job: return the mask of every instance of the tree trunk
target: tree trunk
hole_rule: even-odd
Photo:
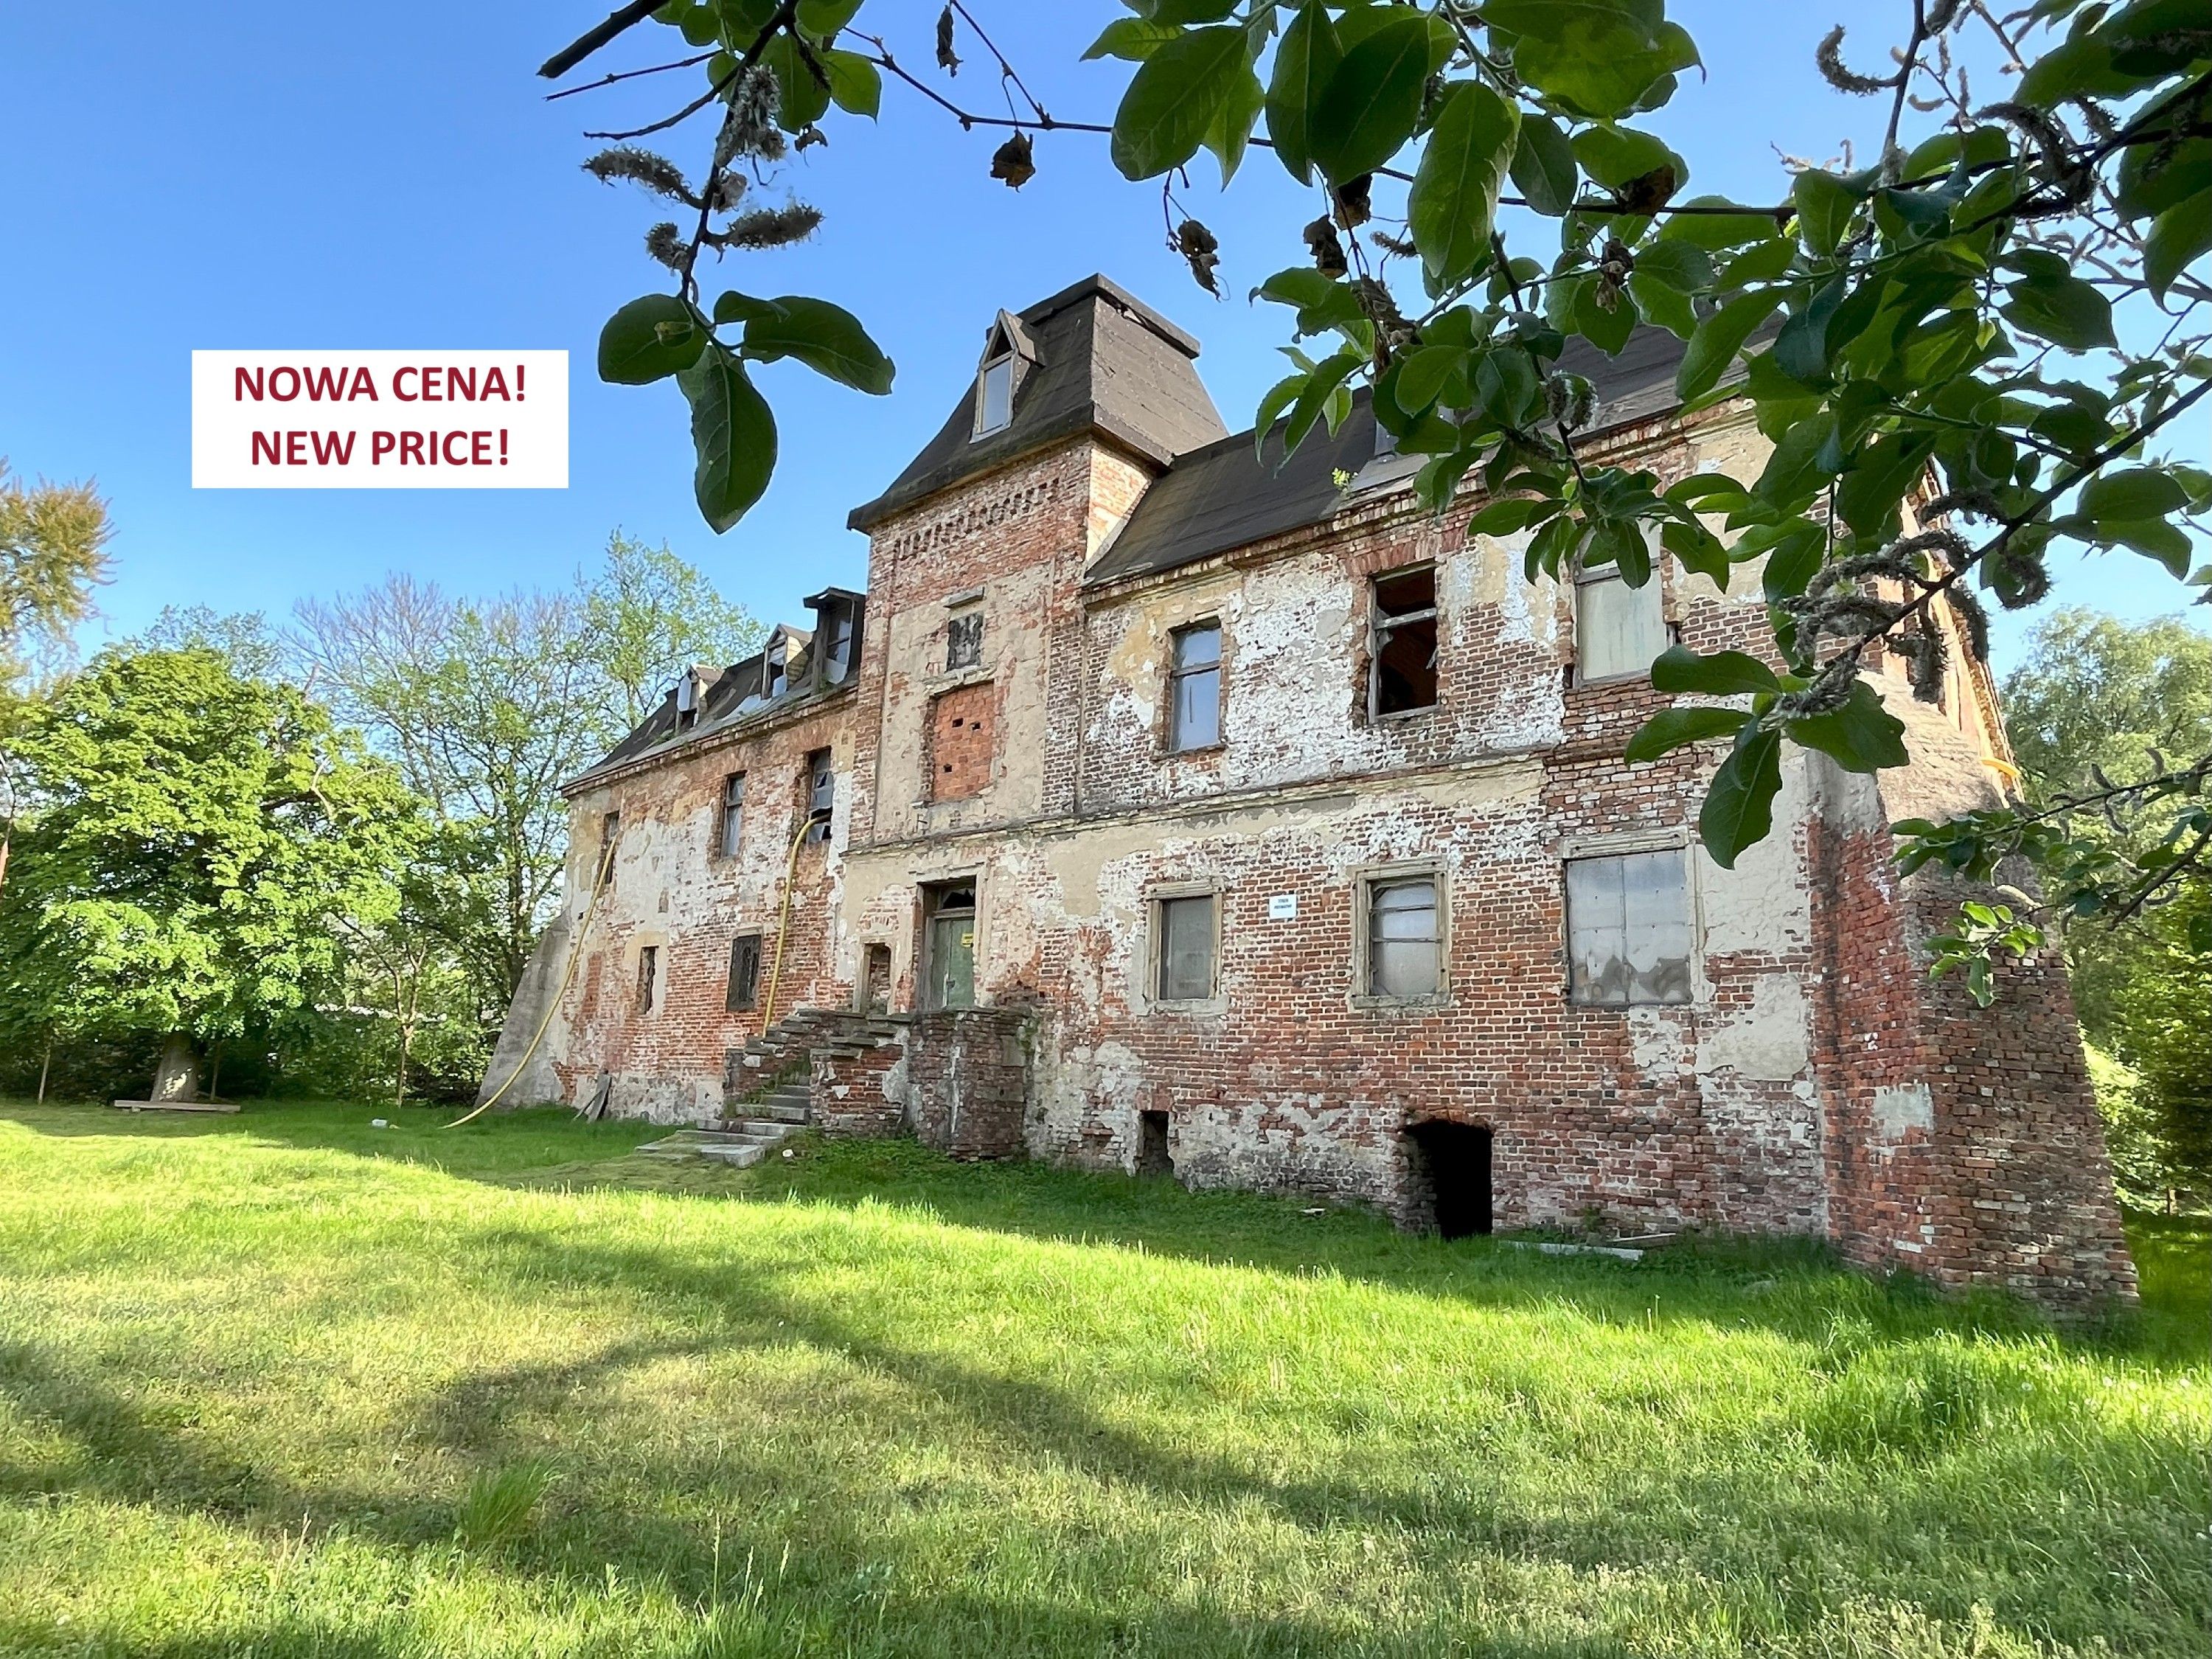
[[[37,1103],[42,1104],[45,1099],[50,1073],[52,1042],[50,1036],[46,1042],[42,1057],[41,1071],[37,1094]]]
[[[188,1034],[176,1030],[165,1036],[149,1101],[156,1103],[168,1102],[191,1103],[198,1097],[198,1065],[196,1048]]]

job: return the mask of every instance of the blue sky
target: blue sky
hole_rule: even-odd
[[[708,283],[826,295],[860,313],[899,365],[893,396],[870,399],[782,364],[764,373],[782,429],[782,459],[769,495],[736,530],[715,538],[692,509],[685,412],[675,389],[602,386],[589,369],[599,322],[618,303],[665,285],[639,246],[653,204],[585,176],[583,128],[637,125],[690,97],[697,70],[548,105],[533,66],[609,9],[609,0],[394,0],[343,9],[245,0],[191,6],[118,0],[105,5],[0,8],[0,152],[13,157],[0,279],[0,451],[21,474],[96,479],[113,506],[115,574],[86,643],[136,630],[170,603],[288,615],[297,599],[361,586],[398,568],[468,592],[556,582],[595,557],[611,527],[672,544],[763,617],[795,617],[801,593],[865,577],[865,542],[843,528],[847,509],[874,495],[933,431],[967,380],[989,317],[1104,270],[1204,338],[1201,369],[1226,419],[1240,426],[1279,369],[1284,314],[1242,297],[1270,271],[1304,258],[1297,231],[1313,208],[1263,154],[1220,197],[1205,157],[1184,203],[1220,235],[1225,301],[1210,300],[1164,246],[1158,191],[1120,180],[1095,137],[1041,137],[1038,176],[1018,195],[986,176],[997,135],[967,132],[895,83],[878,125],[845,119],[786,176],[828,219],[808,245],[732,259]],[[462,347],[567,349],[574,355],[570,488],[565,491],[192,491],[189,487],[188,355],[194,347]],[[1675,0],[1711,69],[1653,123],[1692,164],[1692,187],[1771,201],[1784,188],[1775,149],[1824,158],[1877,112],[1821,85],[1809,58],[1836,16],[1892,8]],[[1128,66],[1077,59],[1116,7],[1110,0],[985,0],[974,9],[1051,111],[1070,119],[1110,116]],[[2185,592],[2147,561],[2114,553],[2078,573],[2060,561],[2061,595],[2138,617],[2176,609]],[[927,76],[936,0],[872,0],[866,11],[902,59]],[[945,89],[978,111],[1005,107],[981,52]],[[673,31],[647,28],[604,59],[619,68],[680,54]],[[703,125],[665,144],[688,167],[707,139]],[[2001,618],[2000,667],[2021,629]],[[2202,426],[2183,445],[2204,455]]]

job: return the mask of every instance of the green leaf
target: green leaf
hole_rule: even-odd
[[[1255,457],[1264,459],[1265,441],[1282,413],[1291,406],[1307,383],[1310,373],[1303,370],[1281,379],[1265,393],[1256,410],[1254,430]]]
[[[1774,238],[1777,226],[1771,215],[1747,211],[1741,213],[1674,213],[1657,235],[1662,241],[1685,240],[1712,252]],[[1735,205],[1721,196],[1700,195],[1674,205],[1680,207],[1719,208]]]
[[[751,297],[732,289],[717,297],[713,308],[713,319],[718,326],[734,323],[749,321],[757,315],[771,313],[777,309],[775,302]]]
[[[2161,212],[2153,222],[2144,241],[2143,264],[2145,279],[2153,295],[2162,301],[2174,282],[2197,259],[2212,248],[2212,189],[2204,189]]]
[[[1708,854],[1723,869],[1733,869],[1739,854],[1764,838],[1771,829],[1771,805],[1780,788],[1780,734],[1759,729],[1747,720],[1739,731],[1735,745],[1716,773],[1699,814],[1699,833]]]
[[[1514,185],[1531,210],[1548,216],[1564,216],[1574,204],[1578,188],[1577,167],[1569,140],[1559,125],[1547,114],[1537,113],[1522,116],[1510,171]]]
[[[1850,698],[1841,709],[1796,720],[1788,728],[1790,737],[1797,743],[1828,755],[1846,769],[1862,774],[1907,764],[1910,758],[1904,739],[1905,729],[1903,721],[1889,713],[1874,688],[1863,679],[1854,684]]]
[[[2001,308],[2001,314],[2018,329],[2074,351],[2115,345],[2111,304],[2097,289],[2081,278],[2064,273],[2021,278],[2006,289],[2010,302]]]
[[[1517,532],[1543,517],[1547,517],[1557,511],[1557,503],[1541,497],[1525,497],[1493,501],[1474,514],[1467,526],[1468,534],[1497,537]]]
[[[1845,280],[1840,276],[1820,288],[1782,327],[1771,349],[1776,365],[1792,379],[1808,386],[1822,386],[1827,382],[1829,362],[1828,328],[1845,296]]]
[[[727,532],[763,494],[774,470],[776,453],[776,428],[769,405],[750,382],[741,361],[717,344],[678,376],[678,383],[691,404],[693,440],[696,452],[695,495],[704,519],[717,533]]]
[[[1617,356],[1625,348],[1640,316],[1632,294],[1616,295],[1616,303],[1609,309],[1599,302],[1602,279],[1592,274],[1577,279],[1568,291],[1567,315],[1573,331],[1610,356]]]
[[[1431,279],[1439,289],[1459,283],[1491,257],[1492,230],[1498,197],[1514,152],[1519,122],[1517,109],[1485,85],[1468,81],[1451,90],[1436,116],[1407,201],[1408,228]]]
[[[1332,183],[1340,185],[1382,166],[1411,137],[1419,116],[1429,70],[1431,40],[1425,17],[1410,15],[1381,24],[1348,50],[1325,87],[1310,131],[1313,161]]]
[[[851,313],[826,301],[802,296],[780,296],[772,302],[773,310],[755,314],[745,325],[742,348],[744,356],[764,362],[790,357],[841,383],[875,395],[886,395],[890,392],[895,368]]]
[[[830,95],[839,108],[848,113],[875,118],[879,112],[882,85],[879,71],[872,62],[855,52],[836,49],[821,49],[815,53],[830,81]]]
[[[641,297],[618,309],[603,327],[598,347],[597,368],[602,381],[628,385],[645,385],[686,369],[698,358],[708,337],[690,307],[675,295],[661,294]]]
[[[2160,562],[2177,580],[2187,577],[2191,551],[2191,538],[2179,527],[2162,519],[2148,520],[2101,521],[2097,526],[2100,539],[2119,544]]]
[[[1766,665],[1742,652],[1726,650],[1703,657],[1680,644],[1670,647],[1652,662],[1651,682],[1655,689],[1668,693],[1721,696],[1777,692],[1782,689],[1780,681]]]
[[[1571,151],[1585,173],[1600,185],[1614,190],[1663,166],[1674,167],[1678,182],[1686,179],[1686,163],[1655,135],[1627,127],[1600,127],[1585,128],[1571,140]]]
[[[1481,9],[1492,28],[1514,33],[1514,71],[1522,80],[1594,119],[1611,119],[1650,105],[1656,93],[1672,85],[1669,76],[1699,62],[1694,45],[1680,26],[1663,21],[1656,0],[1492,0]]]
[[[1313,151],[1313,126],[1324,88],[1343,58],[1335,30],[1319,0],[1310,0],[1290,21],[1277,48],[1265,103],[1268,134],[1279,161],[1301,185],[1310,181]]]
[[[1196,29],[1160,46],[1139,66],[1117,109],[1109,149],[1115,166],[1127,178],[1139,180],[1188,163],[1213,127],[1222,106],[1233,94],[1238,76],[1249,73],[1244,31],[1233,27]]]
[[[809,64],[796,39],[787,32],[779,32],[769,41],[757,59],[775,75],[780,97],[776,117],[777,125],[786,132],[800,133],[826,114],[830,104],[830,89]]]
[[[1729,302],[1700,324],[1689,343],[1677,373],[1677,392],[1686,401],[1699,396],[1718,384],[1747,338],[1778,306],[1783,296],[1777,291],[1747,294]]]
[[[1418,414],[1433,406],[1455,373],[1467,364],[1468,355],[1465,349],[1448,346],[1426,346],[1414,351],[1401,360],[1401,366],[1393,390],[1400,406],[1408,413]]]
[[[1632,763],[1653,762],[1681,746],[1721,736],[1734,736],[1751,717],[1746,711],[1716,707],[1664,709],[1649,719],[1632,737],[1626,746],[1624,757]]]
[[[1258,79],[1248,65],[1231,78],[1228,91],[1203,142],[1206,148],[1216,155],[1221,169],[1222,183],[1225,189],[1238,168],[1263,106],[1265,94]]]
[[[1920,477],[1934,443],[1933,438],[1917,434],[1897,433],[1883,437],[1864,450],[1842,475],[1835,495],[1836,509],[1847,525],[1862,538],[1877,536],[1897,516],[1902,500]]]
[[[1134,17],[1124,17],[1110,22],[1082,56],[1082,62],[1108,57],[1140,63],[1146,60],[1160,46],[1180,37],[1184,31],[1179,27],[1161,24]]]
[[[799,33],[811,41],[818,41],[832,37],[847,26],[860,9],[862,0],[800,0],[794,16]]]
[[[2187,506],[2187,490],[2169,471],[2153,468],[2137,468],[2094,477],[2081,487],[2076,511],[2101,526],[2107,521],[2129,521],[2162,518]]]
[[[1834,254],[1860,198],[1834,175],[1815,167],[1798,173],[1792,186],[1792,199],[1796,210],[1800,236],[1808,250],[1824,257]]]

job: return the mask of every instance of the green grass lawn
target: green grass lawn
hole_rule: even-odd
[[[744,1176],[630,1156],[653,1130],[532,1112],[449,1132],[432,1112],[284,1105],[223,1119],[133,1118],[88,1108],[0,1108],[0,1652],[186,1656],[1329,1654],[1974,1656],[2207,1653],[2212,1600],[2206,1231],[2183,1222],[2144,1224],[2145,1311],[2096,1335],[2056,1336],[2008,1304],[1949,1303],[1842,1273],[1810,1249],[1735,1248],[1621,1263],[1401,1237],[1367,1216],[1026,1167],[959,1168],[900,1144],[818,1145]]]

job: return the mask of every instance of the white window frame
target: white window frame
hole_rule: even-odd
[[[1568,839],[1559,848],[1559,893],[1560,904],[1560,996],[1568,1007],[1598,1014],[1622,1014],[1635,1009],[1693,1009],[1710,1006],[1712,988],[1705,964],[1705,924],[1700,844],[1687,826],[1644,828]],[[1574,997],[1572,980],[1572,921],[1567,897],[1566,866],[1576,861],[1679,849],[1683,854],[1690,935],[1691,995],[1686,1002],[1636,1002],[1613,1004],[1578,1001]]]
[[[725,775],[714,828],[714,848],[716,857],[726,860],[737,858],[742,849],[747,771],[741,769]],[[736,807],[736,836],[732,835],[732,805]]]
[[[1352,870],[1353,930],[1352,1005],[1356,1008],[1380,1011],[1432,1009],[1447,1006],[1451,1002],[1451,892],[1445,866],[1439,860],[1425,859],[1364,866]],[[1373,900],[1376,889],[1424,878],[1432,884],[1436,904],[1437,959],[1436,990],[1412,997],[1399,997],[1372,991],[1371,936]]]
[[[1368,713],[1371,722],[1394,722],[1424,718],[1442,707],[1442,565],[1430,561],[1372,573],[1368,578]],[[1425,619],[1436,628],[1437,661],[1431,666],[1436,678],[1435,693],[1431,702],[1407,708],[1385,711],[1380,708],[1384,635]],[[1432,596],[1429,609],[1386,616],[1380,607],[1382,584],[1426,571],[1431,575]]]
[[[1012,423],[1012,405],[1018,384],[1018,359],[1016,352],[1002,340],[997,351],[987,357],[978,369],[975,385],[973,440],[981,440],[1007,429]],[[988,422],[988,380],[994,372],[1003,369],[1006,381],[1006,398],[1003,418],[994,423]]]
[[[1142,1001],[1148,1008],[1166,1012],[1207,1014],[1224,1014],[1229,1007],[1223,972],[1224,893],[1218,884],[1195,882],[1164,884],[1146,890],[1146,947],[1144,958]],[[1201,999],[1169,998],[1160,994],[1165,950],[1165,905],[1171,901],[1205,897],[1212,902],[1212,931],[1209,994]]]

